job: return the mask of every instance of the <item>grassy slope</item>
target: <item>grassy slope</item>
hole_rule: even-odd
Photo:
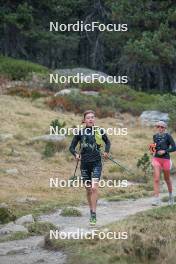
[[[69,189],[49,189],[49,177],[58,177],[62,179],[67,179],[72,175],[75,164],[75,160],[67,150],[57,153],[54,157],[47,159],[42,159],[42,154],[45,144],[28,144],[30,138],[44,134],[48,131],[50,122],[56,118],[63,121],[69,126],[80,124],[81,120],[81,116],[68,113],[58,113],[46,108],[43,102],[46,99],[41,98],[35,101],[28,99],[3,95],[0,99],[0,103],[1,107],[0,111],[1,133],[12,133],[15,137],[5,142],[0,142],[2,151],[0,155],[2,169],[16,168],[20,171],[18,175],[7,175],[1,170],[0,174],[1,182],[1,201],[8,202],[16,205],[15,200],[20,197],[29,196],[33,196],[38,198],[40,202],[38,206],[42,210],[47,209],[48,204],[56,205],[73,204],[77,204],[85,201],[85,196],[83,188],[78,191],[73,188],[71,193]],[[134,170],[136,170],[136,163],[138,158],[140,158],[147,149],[147,145],[151,141],[152,129],[146,128],[142,128],[138,125],[135,127],[131,127],[133,117],[125,113],[123,123],[128,129],[128,136],[110,136],[112,143],[112,155]],[[104,177],[111,179],[130,179],[129,175],[123,174],[120,170],[116,170],[111,162],[109,161],[104,164],[103,173]],[[105,127],[118,127],[116,119],[112,118],[106,118],[104,119],[97,119],[97,125]],[[100,192],[100,196],[109,195],[118,195],[124,192],[129,192],[129,190],[119,190],[118,188],[112,189],[106,189],[102,188]],[[143,192],[143,187],[131,187],[130,192],[137,191],[141,197],[141,189]],[[20,153],[20,157],[14,157],[11,153],[12,148]],[[19,205],[20,213],[25,213],[23,206]],[[67,138],[67,147],[70,144],[71,138]],[[30,204],[27,209],[34,208]]]
[[[45,67],[36,63],[33,63],[29,61],[23,60],[19,60],[8,57],[7,57],[0,55],[0,75],[3,75],[9,78],[14,80],[18,80],[26,78],[29,74],[33,72],[37,73],[46,74],[48,73],[48,68]]]

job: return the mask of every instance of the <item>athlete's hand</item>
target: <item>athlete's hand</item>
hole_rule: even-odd
[[[166,153],[166,151],[164,150],[159,150],[157,153],[157,154],[162,155]]]
[[[75,158],[76,160],[80,160],[81,159],[79,154],[75,154]]]
[[[103,154],[103,158],[106,159],[110,158],[109,157],[109,153],[105,152]]]

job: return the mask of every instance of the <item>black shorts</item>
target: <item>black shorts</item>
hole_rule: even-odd
[[[85,184],[85,182],[89,182],[91,183],[93,178],[94,179],[97,181],[99,181],[101,176],[102,169],[102,165],[101,161],[94,161],[92,162],[81,162],[80,168],[81,172],[81,178]]]

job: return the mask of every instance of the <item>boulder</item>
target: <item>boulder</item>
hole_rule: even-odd
[[[11,134],[0,134],[0,141],[3,142],[7,141],[8,140],[13,138],[13,135]]]
[[[28,233],[27,227],[26,229],[24,226],[15,224],[16,223],[11,222],[7,224],[0,229],[0,235],[5,235],[18,232],[24,232]]]
[[[108,75],[102,72],[93,70],[86,68],[75,68],[71,69],[57,69],[53,72],[56,74],[67,76],[74,76],[78,74],[79,72],[80,74],[80,80],[82,75],[83,80],[85,80],[85,77],[87,81],[91,81],[92,80],[92,76],[90,75],[94,74],[98,74],[98,76],[101,76],[108,77]]]
[[[34,219],[32,215],[30,214],[28,215],[26,215],[19,218],[15,221],[15,224],[20,225],[24,225],[26,223],[33,223],[34,221]]]
[[[8,208],[8,204],[7,204],[3,202],[4,203],[0,203],[0,208]]]
[[[38,201],[37,198],[33,197],[24,197],[16,199],[16,202],[19,203],[33,203]]]
[[[99,92],[93,91],[82,91],[81,94],[83,94],[92,96],[96,96],[100,93]]]
[[[36,199],[38,198],[32,197],[28,197],[27,196],[26,201],[30,203],[31,201],[31,203],[39,201]]]
[[[18,258],[23,255],[24,256],[24,260],[22,263],[28,263],[27,261],[25,262],[25,260],[26,256],[30,257],[37,254],[38,251],[40,255],[41,254],[40,249],[40,248],[44,246],[44,237],[42,236],[33,236],[25,239],[9,241],[1,243],[0,250],[0,256],[15,255],[16,253],[16,257],[15,259],[16,261],[13,262],[13,260],[8,262],[0,262],[1,263],[17,263],[17,260],[16,258]],[[38,261],[30,261],[30,263],[41,263],[41,255],[39,259]],[[19,259],[18,263],[21,263],[20,260]],[[33,252],[33,254],[30,254],[30,252]],[[42,263],[44,262],[45,264],[45,261],[42,261]]]
[[[56,97],[59,96],[68,95],[73,92],[79,93],[77,92],[81,91],[79,89],[75,89],[71,88],[73,89],[63,89],[55,94],[54,96]]]
[[[18,174],[18,170],[15,168],[11,168],[13,169],[9,169],[5,170],[6,173],[11,175],[15,175]]]
[[[22,247],[24,246],[18,247],[20,246],[16,247],[15,246],[13,247],[8,247],[7,245],[5,248],[3,244],[3,247],[0,248],[0,256],[12,255],[19,254],[24,254],[26,253],[28,249],[27,247]]]
[[[144,126],[152,126],[156,124],[156,122],[160,121],[161,120],[167,123],[168,123],[169,119],[169,115],[168,113],[164,113],[159,111],[145,111],[140,115],[141,125]]]

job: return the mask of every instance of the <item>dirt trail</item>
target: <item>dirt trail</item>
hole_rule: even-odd
[[[44,237],[42,236],[33,236],[35,237],[30,237],[26,239],[21,240],[17,240],[0,243],[0,263],[3,264],[36,264],[61,264],[65,263],[66,259],[66,257],[63,253],[54,251],[50,251],[43,249],[44,241]]]
[[[98,204],[97,211],[97,223],[96,227],[102,227],[106,225],[120,220],[128,217],[128,216],[136,214],[138,212],[145,211],[149,209],[153,208],[152,203],[154,197],[149,197],[147,198],[143,198],[135,200],[131,200],[116,202],[108,202],[104,200],[100,200]],[[76,232],[77,229],[81,229],[82,231],[86,231],[90,229],[89,226],[89,210],[87,206],[81,206],[76,208],[81,211],[82,215],[81,217],[64,217],[60,215],[61,210],[51,214],[43,215],[38,218],[38,221],[43,221],[50,222],[57,226],[60,231],[69,232]],[[163,202],[161,206],[162,206],[167,204]]]
[[[42,248],[44,239],[45,238],[41,236],[35,237],[30,237],[24,240],[13,241],[0,243],[0,263],[7,264],[36,264],[34,263],[43,264],[48,264],[53,263],[62,264],[66,263],[66,257],[63,253],[59,252],[54,252],[46,250]],[[97,216],[98,219],[97,224],[97,228],[102,227],[106,225],[125,218],[138,212],[145,211],[152,208],[152,197],[151,197],[134,200],[130,200],[117,202],[108,202],[102,199],[98,201]],[[64,217],[60,215],[61,210],[57,210],[56,212],[39,216],[37,220],[42,221],[50,222],[57,226],[60,231],[69,232],[75,232],[79,229],[84,232],[90,230],[88,222],[89,220],[89,211],[87,206],[81,206],[76,208],[81,211],[82,215],[81,217]],[[168,194],[164,193],[160,196],[165,196]],[[174,185],[176,185],[176,179],[174,179]],[[162,206],[168,204],[162,203]]]

